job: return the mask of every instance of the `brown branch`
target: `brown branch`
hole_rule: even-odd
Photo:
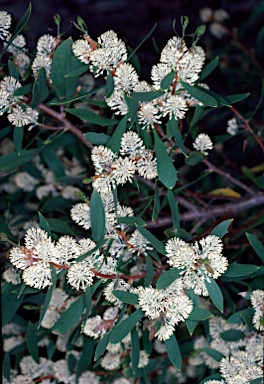
[[[93,149],[93,145],[86,139],[83,133],[79,128],[74,125],[65,117],[64,113],[61,113],[54,110],[50,108],[44,104],[39,104],[37,107],[39,110],[45,113],[59,121],[63,124],[64,128],[64,129],[68,130],[81,140],[81,141],[87,148],[92,149]],[[58,129],[62,129],[60,126]],[[51,129],[50,127],[46,129]]]
[[[206,210],[201,208],[196,212],[186,212],[180,215],[180,221],[184,222],[185,221],[200,220],[204,221],[224,216],[228,217],[232,217],[236,215],[241,212],[251,209],[264,204],[264,193],[263,192],[257,193],[255,195],[248,198],[247,199],[243,198],[240,199],[235,202],[214,206],[209,206]],[[166,217],[164,218],[158,219],[155,221],[147,221],[147,228],[156,228],[171,225],[172,223],[172,217]]]
[[[237,109],[232,106],[229,106],[232,111],[244,124],[246,129],[255,139],[261,148],[263,152],[264,150],[264,145],[261,139],[254,131],[247,120],[237,111]]]

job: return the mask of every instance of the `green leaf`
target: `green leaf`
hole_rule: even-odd
[[[137,228],[138,230],[145,239],[148,240],[149,243],[152,244],[157,251],[164,255],[166,254],[164,245],[150,232],[145,228],[137,225]]]
[[[106,145],[109,149],[111,149],[114,153],[118,153],[120,149],[121,139],[126,130],[127,126],[127,123],[129,118],[129,114],[127,113],[119,122],[114,132],[111,136],[109,140]]]
[[[117,219],[118,223],[127,224],[133,226],[139,225],[142,226],[146,226],[146,222],[142,219],[139,217],[130,216],[126,217],[117,217]]]
[[[182,136],[178,125],[178,123],[174,118],[170,120],[169,120],[167,124],[168,127],[171,131],[175,139],[177,144],[181,151],[186,157],[187,155],[187,154]]]
[[[147,102],[155,99],[158,98],[164,94],[164,92],[159,90],[155,90],[157,91],[139,92],[131,92],[129,96],[138,101]]]
[[[29,5],[26,11],[15,27],[12,33],[12,35],[10,39],[4,48],[3,49],[0,58],[2,58],[4,54],[13,41],[17,36],[23,29],[26,25],[30,17],[32,8],[32,6],[30,2]]]
[[[165,89],[164,90],[170,87],[175,77],[176,73],[176,71],[173,71],[171,72],[164,77],[161,82],[161,89]]]
[[[63,334],[69,331],[81,318],[83,311],[85,307],[85,299],[84,295],[81,295],[76,301],[72,303],[68,309],[64,312],[63,312],[61,316],[52,328],[52,332],[55,332]]]
[[[76,379],[78,379],[81,374],[91,366],[94,352],[95,344],[95,340],[91,338],[84,336],[83,339],[83,344],[80,357],[78,360],[76,370]]]
[[[41,155],[44,161],[48,167],[54,174],[56,177],[60,177],[65,176],[64,166],[57,153],[53,149],[45,147],[41,154]]]
[[[209,277],[210,282],[208,282],[205,278],[204,282],[209,294],[210,299],[219,311],[223,313],[223,296],[221,291],[215,280]]]
[[[180,351],[177,340],[174,334],[169,338],[170,339],[165,340],[165,344],[168,354],[169,358],[172,363],[179,371],[181,370],[182,360],[181,352]]]
[[[55,268],[51,265],[50,266],[51,272],[52,284],[49,288],[45,297],[45,300],[43,306],[38,324],[38,327],[40,327],[43,320],[50,304],[51,299],[55,288],[56,288],[57,276]]]
[[[96,125],[100,125],[101,127],[115,125],[120,121],[116,120],[107,118],[99,115],[93,112],[88,109],[74,108],[66,108],[66,111],[71,114],[81,119],[82,120],[87,121]]]
[[[249,93],[243,93],[241,94],[237,94],[226,96],[224,97],[227,102],[228,102],[230,106],[231,105],[235,103],[245,99],[246,98],[251,94]]]
[[[72,51],[72,45],[73,41],[70,37],[59,45],[54,54],[51,66],[51,78],[53,87],[59,99],[64,99],[66,100],[74,96],[76,89],[78,85],[78,76],[67,78],[66,75],[76,69],[80,67],[80,62],[75,56]]]
[[[27,348],[30,354],[34,360],[38,363],[39,363],[39,359],[38,342],[37,333],[38,323],[33,324],[31,321],[29,321],[26,334],[26,342]]]
[[[138,305],[138,295],[128,292],[127,292],[120,290],[113,290],[112,293],[123,303],[131,304],[136,305]]]
[[[152,215],[152,221],[155,221],[157,218],[160,212],[160,204],[159,189],[156,182],[155,187],[154,204]]]
[[[228,233],[228,228],[231,223],[232,223],[233,219],[229,219],[220,223],[212,230],[210,234],[213,235],[217,236],[221,238],[223,238],[226,233]]]
[[[60,233],[65,235],[76,236],[76,234],[72,227],[63,220],[62,219],[50,218],[52,219],[47,219],[47,220],[52,232],[55,232]]]
[[[88,64],[84,64],[82,63],[81,65],[65,75],[65,78],[78,77],[84,73],[89,70],[89,66]]]
[[[98,360],[99,357],[103,355],[109,342],[110,337],[111,335],[111,331],[108,331],[99,341],[95,350],[95,353],[94,360]]]
[[[130,117],[130,122],[129,127],[130,129],[133,125],[133,124],[138,122],[138,114],[139,102],[131,97],[125,94],[124,97],[125,100],[129,110],[131,118]]]
[[[3,376],[4,377],[6,378],[9,383],[10,381],[10,367],[11,369],[10,355],[6,352],[4,355],[2,366]]]
[[[19,74],[17,68],[14,63],[10,60],[8,60],[8,66],[9,74],[12,78],[13,77],[17,80],[19,80]]]
[[[183,86],[188,93],[196,99],[204,104],[204,105],[212,107],[217,107],[218,104],[216,99],[212,96],[207,93],[201,89],[198,89],[198,88],[187,83],[182,81],[180,81]]]
[[[131,339],[132,355],[131,359],[132,365],[132,370],[134,374],[137,371],[139,362],[140,354],[140,345],[138,333],[135,327],[134,327],[131,332]]]
[[[42,149],[43,148],[36,148],[38,149],[26,150],[22,150],[19,156],[16,151],[15,152],[4,155],[0,157],[0,170],[3,172],[9,172],[21,166],[29,161],[33,158],[38,154],[39,154]]]
[[[32,91],[32,98],[31,107],[34,108],[41,103],[46,100],[46,99],[49,95],[49,89],[46,83],[46,72],[44,68],[41,68],[37,74],[35,80]]]
[[[221,276],[224,277],[233,277],[248,276],[257,271],[259,268],[258,266],[250,264],[239,264],[235,262],[231,264],[230,263],[225,273]]]
[[[2,312],[2,326],[6,325],[6,324],[12,320],[21,304],[22,304],[24,300],[24,296],[22,296],[18,298],[16,294],[12,293],[13,290],[15,286],[14,286],[10,284],[6,284],[6,289],[3,293],[3,288],[2,291],[2,298],[1,302],[2,308],[6,309]]]
[[[14,94],[12,95],[17,96],[22,96],[24,95],[32,92],[33,84],[35,83],[30,83],[28,84],[27,84],[15,90]]]
[[[162,141],[155,130],[154,131],[154,136],[155,140],[154,149],[156,153],[157,161],[157,167],[158,177],[161,182],[168,188],[171,189],[175,186],[176,182],[178,179],[177,175],[177,171],[174,166],[171,157],[168,155],[165,144]]]
[[[155,272],[154,271],[152,260],[150,256],[148,255],[145,256],[146,264],[146,275],[144,281],[144,287],[148,287],[152,282],[154,277]]]
[[[262,243],[256,236],[249,233],[246,233],[247,238],[249,242],[253,248],[254,250],[264,263],[264,245]]]
[[[166,288],[170,285],[177,279],[180,277],[180,274],[182,271],[176,268],[173,268],[166,271],[163,271],[157,282],[157,289],[162,289]]]
[[[196,321],[193,320],[188,319],[185,321],[189,334],[192,336],[196,328],[199,323],[200,322]]]
[[[221,338],[225,341],[230,342],[237,341],[244,338],[245,336],[244,332],[243,332],[239,330],[232,329],[225,331],[221,333],[220,334]]]
[[[196,151],[192,151],[189,156],[185,158],[185,164],[190,165],[188,166],[193,166],[204,160],[204,155],[200,152]]]
[[[261,378],[257,378],[249,381],[250,384],[263,384],[263,378],[259,377]]]
[[[92,305],[92,288],[91,286],[87,286],[85,290],[85,311],[86,309],[85,315],[83,321],[84,324],[88,318],[91,311]]]
[[[127,59],[126,61],[128,62],[131,58],[136,52],[139,48],[148,38],[154,31],[157,25],[157,22],[154,26],[147,34],[143,39],[130,54]]]
[[[51,106],[55,105],[65,105],[66,103],[69,104],[75,101],[77,101],[85,98],[86,101],[87,99],[87,96],[89,96],[96,93],[102,89],[103,89],[104,86],[101,86],[99,87],[87,92],[80,92],[78,95],[71,98],[66,99],[68,100],[58,101],[58,98],[55,98],[46,104]],[[88,99],[88,103],[89,101],[91,104],[91,99]],[[95,100],[92,99],[94,103]]]
[[[204,351],[211,357],[215,360],[219,362],[221,361],[221,359],[226,357],[225,355],[218,351],[212,348],[208,347],[203,347],[203,351]]]
[[[38,211],[39,220],[39,224],[40,228],[47,232],[50,237],[51,235],[51,229],[48,222],[44,216],[39,212]]]
[[[142,318],[144,316],[144,312],[140,309],[138,309],[127,318],[114,327],[111,334],[110,338],[110,342],[111,344],[115,344],[123,340],[126,336],[135,326]]]
[[[206,65],[206,66],[202,71],[199,77],[199,79],[198,81],[200,82],[210,75],[218,65],[219,61],[219,57],[217,55],[210,63]]]
[[[194,307],[192,312],[191,313],[188,318],[188,320],[199,321],[203,321],[208,319],[212,317],[214,315],[211,312],[203,308]]]
[[[237,312],[231,315],[227,320],[228,323],[233,324],[241,324],[245,322],[244,317],[245,317],[245,313],[248,314],[246,313],[250,312],[250,318],[252,319],[254,313],[254,309],[251,307],[244,309]]]
[[[23,139],[24,135],[24,127],[15,127],[13,133],[13,139],[15,147],[16,150],[18,155],[20,156],[22,148]]]
[[[112,74],[110,70],[108,73],[107,79],[105,85],[105,96],[106,98],[110,97],[114,90],[114,79]]]
[[[105,232],[105,221],[106,223],[104,207],[99,193],[94,189],[91,196],[90,203],[90,215],[92,234],[92,238],[96,244],[98,244],[103,241]]]
[[[173,226],[175,236],[180,236],[181,229],[180,228],[179,215],[178,204],[172,191],[168,189],[167,194],[171,211],[172,212]]]
[[[101,145],[106,146],[108,142],[111,137],[110,136],[103,133],[89,132],[88,132],[84,134],[84,137],[92,144],[97,145]]]

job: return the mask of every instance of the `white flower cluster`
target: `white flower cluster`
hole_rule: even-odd
[[[131,64],[126,62],[127,58],[127,51],[124,43],[117,37],[116,33],[111,30],[106,32],[99,37],[97,43],[88,36],[78,40],[73,45],[73,53],[82,63],[90,64],[90,68],[97,76],[105,71],[112,74],[114,81],[114,88],[112,94],[105,99],[109,107],[114,110],[116,114],[126,115],[129,110],[126,98],[131,96],[131,92],[147,92],[161,89],[162,80],[174,70],[175,74],[170,85],[161,96],[149,101],[139,102],[138,113],[138,121],[143,129],[152,127],[156,124],[160,123],[162,117],[182,119],[188,109],[188,105],[199,104],[199,102],[190,96],[185,90],[180,81],[186,82],[192,85],[197,81],[205,59],[205,54],[202,48],[197,46],[192,46],[189,50],[186,45],[183,38],[174,37],[169,40],[161,53],[160,62],[151,69],[151,78],[154,85],[150,85],[145,81],[140,81],[135,69]]]
[[[264,331],[264,290],[257,289],[253,291],[252,292],[250,297],[251,303],[255,311],[252,321],[254,325],[255,328],[260,331]]]
[[[12,19],[10,14],[8,12],[4,11],[0,11],[0,39],[3,40],[4,40],[9,33],[8,29],[10,28]]]
[[[186,289],[193,289],[195,294],[204,296],[208,296],[208,291],[204,282],[205,280],[209,282],[209,277],[216,279],[225,272],[228,266],[227,258],[222,255],[223,244],[220,238],[214,235],[208,235],[208,236],[195,243],[194,245],[187,243],[181,239],[175,237],[168,240],[165,246],[169,264],[174,268],[182,269],[181,275]]]
[[[29,130],[37,124],[38,116],[38,112],[30,107],[24,104],[24,103],[19,96],[14,96],[14,92],[22,86],[18,80],[11,76],[6,76],[0,83],[0,116],[7,111],[8,115],[7,117],[10,123],[17,127],[21,127],[30,124]]]
[[[200,151],[204,156],[208,155],[208,150],[212,150],[213,148],[213,144],[208,134],[200,133],[196,138],[194,144],[193,142],[193,147],[198,151]]]
[[[41,36],[38,41],[37,44],[36,55],[32,63],[32,67],[33,75],[36,77],[38,73],[41,68],[44,68],[46,72],[47,79],[50,79],[50,73],[52,61],[52,57],[54,53],[57,46],[57,42],[56,38],[49,34],[44,34],[46,35]]]
[[[232,118],[227,121],[227,133],[233,136],[237,133],[238,129],[238,124],[236,118]]]
[[[92,284],[94,275],[93,270],[97,268],[97,263],[100,264],[100,270],[102,270],[104,263],[104,257],[99,255],[98,251],[92,253],[89,257],[78,263],[75,261],[78,257],[95,248],[95,243],[88,238],[81,238],[78,242],[73,238],[67,235],[63,236],[55,243],[49,235],[43,230],[39,228],[30,228],[26,231],[25,238],[25,246],[15,246],[10,251],[10,261],[16,268],[23,269],[22,278],[25,283],[30,286],[38,289],[42,289],[52,284],[51,273],[51,264],[58,270],[67,269],[67,279],[69,284],[77,290],[81,289],[84,290],[87,286]],[[108,269],[103,271],[108,274],[110,268],[108,265]],[[110,273],[114,273],[111,269]]]
[[[179,322],[184,321],[188,318],[193,309],[193,303],[184,292],[182,279],[176,279],[168,288],[160,290],[150,287],[143,288],[143,287],[134,288],[132,291],[138,294],[139,305],[145,313],[148,318],[153,321],[152,327],[156,329],[155,337],[162,341],[169,339],[175,330],[175,327]]]
[[[149,179],[154,179],[157,175],[157,169],[156,160],[151,151],[147,150],[141,139],[136,132],[130,131],[122,135],[120,153],[122,156],[117,157],[115,153],[108,148],[101,145],[93,148],[91,157],[95,168],[95,174],[93,183],[93,187],[100,193],[108,193],[117,185],[122,185],[127,182],[131,182],[136,171],[144,178]]]

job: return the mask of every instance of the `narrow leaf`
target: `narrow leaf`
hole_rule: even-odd
[[[139,101],[143,101],[147,102],[155,99],[158,98],[164,94],[164,92],[159,90],[155,90],[157,91],[139,92],[131,92],[130,95],[133,99],[135,99]]]
[[[264,263],[264,245],[262,243],[256,236],[249,233],[246,233],[246,235],[248,239],[249,243],[250,243],[254,250]]]
[[[107,77],[107,79],[105,85],[105,96],[106,98],[110,97],[113,92],[114,88],[114,79],[112,74],[111,71],[109,71]]]
[[[161,82],[161,88],[165,90],[166,89],[170,87],[175,77],[176,71],[173,71],[171,72],[164,77]]]
[[[153,265],[151,257],[148,255],[145,256],[146,264],[146,275],[144,281],[144,287],[148,287],[152,282],[155,274]]]
[[[95,344],[95,340],[91,338],[87,337],[83,337],[83,341],[84,339],[81,353],[81,357],[78,360],[76,370],[76,379],[78,379],[81,374],[91,366],[94,352]]]
[[[123,303],[131,304],[136,305],[138,305],[138,295],[128,292],[127,292],[120,290],[115,290],[111,292]]]
[[[190,153],[188,157],[185,158],[185,164],[190,165],[188,166],[193,166],[204,160],[204,156],[201,152],[195,151],[194,151]]]
[[[2,366],[3,373],[3,377],[5,377],[9,383],[10,381],[10,372],[11,368],[10,355],[6,352],[4,355]]]
[[[37,342],[38,344],[37,333],[38,323],[33,324],[31,321],[29,321],[26,334],[26,342],[27,348],[29,352],[32,357],[36,362],[37,363],[39,363],[39,354],[38,347]]]
[[[166,254],[164,245],[150,232],[145,228],[141,226],[137,225],[137,228],[138,230],[145,239],[148,240],[149,243],[152,244],[157,251],[164,255]]]
[[[43,148],[36,148],[38,149],[26,150],[22,150],[19,155],[15,152],[4,155],[0,157],[0,170],[3,172],[8,172],[17,168],[26,163],[36,156],[42,149]]]
[[[51,229],[48,222],[44,216],[39,212],[38,211],[39,221],[40,228],[47,232],[50,237],[51,235]]]
[[[65,76],[65,78],[76,77],[81,75],[87,71],[89,70],[89,65],[87,64],[83,64],[81,65],[68,73]]]
[[[111,331],[108,331],[99,341],[95,350],[95,353],[94,360],[98,360],[99,357],[103,355],[109,342],[110,337],[111,335]]]
[[[177,144],[181,151],[186,157],[187,155],[187,154],[182,136],[177,122],[176,123],[175,119],[170,119],[167,124],[167,125],[171,131],[175,139]]]
[[[88,132],[84,134],[84,137],[92,144],[96,145],[100,145],[107,146],[107,144],[110,138],[110,136],[103,133],[89,132]]]
[[[223,313],[223,296],[221,290],[215,281],[215,280],[209,277],[210,282],[208,282],[205,278],[204,282],[208,291],[210,299],[211,299],[213,303],[219,311]]]
[[[220,352],[212,348],[208,347],[204,347],[203,350],[211,357],[215,360],[219,362],[220,362],[222,358],[225,358],[226,356]]]
[[[176,268],[173,268],[166,271],[163,271],[157,282],[157,289],[162,289],[166,288],[170,285],[177,279],[180,277],[181,270],[180,270]]]
[[[55,268],[51,265],[50,266],[51,272],[52,284],[49,288],[45,297],[45,300],[43,306],[38,324],[38,328],[40,327],[43,320],[50,304],[51,299],[55,288],[56,288],[57,276]]]
[[[155,221],[157,218],[160,212],[160,204],[159,189],[156,183],[155,187],[154,204],[152,215],[152,221]]]
[[[24,127],[15,127],[13,133],[13,137],[15,148],[17,152],[18,155],[20,156],[22,148],[23,139],[24,135]]]
[[[91,196],[90,203],[90,214],[92,233],[92,237],[96,244],[97,244],[103,241],[104,237],[105,229],[105,213],[103,204],[100,196],[98,192],[94,189]]]
[[[131,119],[130,117],[130,122],[129,127],[132,127],[134,123],[137,123],[138,121],[138,114],[139,102],[131,97],[126,95],[124,97],[130,113]]]
[[[185,82],[181,81],[181,83],[188,93],[196,99],[203,103],[204,105],[212,107],[217,107],[217,101],[215,98],[204,91],[195,87],[196,86],[191,86],[191,85]]]
[[[111,136],[109,140],[106,145],[109,148],[115,153],[118,153],[120,149],[121,139],[126,130],[127,126],[127,123],[129,118],[129,114],[126,114],[119,122],[114,132]]]
[[[167,340],[165,340],[165,343],[169,358],[172,363],[179,371],[181,370],[182,360],[181,352],[180,351],[177,340],[174,334]]]
[[[245,336],[244,332],[243,332],[239,330],[232,329],[225,331],[219,334],[223,340],[228,342],[237,341],[244,338]]]
[[[217,55],[210,63],[206,65],[206,67],[202,70],[200,75],[199,78],[199,82],[200,82],[210,75],[218,65],[219,61],[219,57]]]
[[[32,91],[32,98],[31,107],[34,108],[39,104],[46,100],[46,99],[49,95],[49,89],[46,83],[46,72],[44,68],[41,68],[37,74],[35,80]]]
[[[173,162],[170,156],[168,155],[165,144],[162,141],[155,130],[154,131],[154,136],[155,140],[154,149],[156,153],[157,161],[157,165],[158,177],[159,179],[167,188],[172,189],[175,185],[178,178],[177,177],[177,172],[173,164]]]
[[[250,264],[239,264],[235,262],[231,264],[230,263],[225,273],[221,276],[224,277],[233,277],[248,276],[257,271],[259,268],[258,266]]]
[[[228,233],[228,228],[231,223],[232,223],[233,219],[229,219],[220,223],[212,230],[210,234],[213,235],[217,236],[221,238],[223,238],[226,233]]]
[[[241,94],[236,94],[223,97],[227,100],[227,102],[231,105],[235,103],[245,99],[246,98],[251,94],[249,93],[243,93]]]
[[[141,41],[131,53],[128,57],[127,59],[127,63],[131,58],[136,52],[139,48],[148,38],[154,31],[157,25],[156,23],[153,28],[149,31],[142,41]]]
[[[99,115],[93,112],[88,109],[74,108],[66,108],[66,111],[71,114],[79,118],[84,121],[87,121],[96,125],[100,125],[101,127],[115,125],[120,121],[116,120],[107,118]]]
[[[81,295],[76,301],[72,303],[68,309],[64,312],[63,312],[61,316],[52,328],[52,332],[56,332],[64,334],[65,333],[73,327],[81,318],[83,311],[85,307],[85,300],[84,295]]]
[[[180,236],[180,230],[181,232],[180,226],[179,215],[178,204],[172,191],[168,189],[167,194],[171,211],[172,213],[173,224],[173,228],[175,233],[175,236]]]
[[[139,217],[130,216],[126,217],[117,217],[117,219],[118,223],[127,224],[133,226],[139,225],[142,226],[146,226],[146,222],[142,219]]]
[[[199,321],[203,321],[208,319],[212,317],[214,315],[211,312],[203,308],[194,307],[193,310],[188,318],[188,320]]]
[[[189,318],[185,321],[189,334],[192,336],[196,328],[199,323],[198,321],[190,320]]]
[[[110,343],[115,344],[123,340],[123,339],[135,326],[142,318],[144,316],[144,312],[140,309],[138,309],[127,318],[114,327],[111,334],[110,339]]]
[[[140,356],[140,346],[138,333],[135,327],[134,327],[131,332],[131,339],[132,355],[131,359],[132,363],[132,370],[134,374],[137,371],[138,367],[139,360]]]

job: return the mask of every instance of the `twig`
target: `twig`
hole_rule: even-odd
[[[264,150],[264,145],[261,139],[254,131],[250,125],[247,119],[244,118],[237,110],[237,109],[232,106],[229,106],[232,111],[244,124],[246,129],[255,139],[261,148],[263,152]]]
[[[43,104],[40,104],[36,107],[43,112],[54,118],[62,123],[63,123],[64,129],[66,129],[73,133],[74,135],[78,137],[85,146],[90,149],[93,149],[93,145],[86,139],[82,131],[74,125],[65,117],[64,113],[60,113],[54,110]],[[60,126],[58,129],[62,129]],[[51,129],[50,127],[46,129]]]
[[[193,212],[191,211],[180,214],[180,221],[184,222],[195,220],[201,220],[203,222],[209,219],[225,216],[227,217],[231,217],[239,213],[258,206],[264,204],[264,194],[263,192],[257,193],[253,196],[247,199],[243,198],[240,199],[235,202],[214,206],[210,206],[207,210],[199,209],[198,212]],[[172,217],[164,217],[166,218],[161,218],[154,221],[147,221],[147,228],[152,228],[165,227],[172,224]]]

